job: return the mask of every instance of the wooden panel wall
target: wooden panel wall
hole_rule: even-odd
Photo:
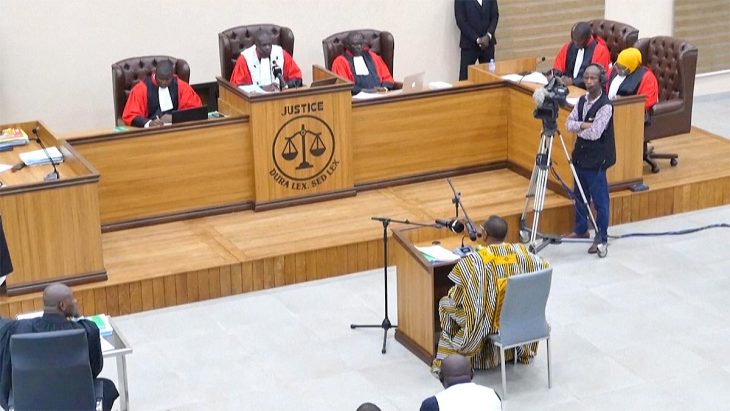
[[[699,48],[697,73],[704,73],[730,69],[730,1],[726,0],[674,0],[674,36],[688,41]]]
[[[521,0],[499,0],[500,17],[496,33],[497,43],[495,54],[496,60],[532,56],[545,56],[547,60],[539,65],[539,69],[543,70],[552,66],[553,60],[562,45],[570,39],[570,29],[577,21],[586,21],[604,17],[605,0],[557,0],[549,1]]]

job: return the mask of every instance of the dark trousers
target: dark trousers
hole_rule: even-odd
[[[460,67],[459,80],[466,80],[468,73],[468,66],[474,64],[477,60],[481,63],[486,63],[494,58],[494,46],[491,46],[486,49],[461,49],[461,56]]]
[[[598,231],[595,238],[595,243],[607,243],[608,239],[607,229],[609,222],[609,209],[610,203],[608,186],[605,170],[589,170],[576,167],[576,173],[585,194],[589,207],[592,202],[596,211],[595,215]],[[589,214],[583,203],[577,184],[574,183],[574,193],[576,205],[575,227],[574,232],[578,234],[584,234],[589,228]]]
[[[108,379],[104,378],[98,378],[102,383],[103,392],[102,407],[103,411],[110,411],[112,408],[114,403],[119,396],[118,390],[112,381]]]

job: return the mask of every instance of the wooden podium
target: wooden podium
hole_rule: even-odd
[[[352,173],[351,122],[351,84],[339,78],[336,84],[315,88],[298,88],[275,93],[256,94],[243,91],[222,78],[218,78],[220,89],[220,106],[250,116],[255,188],[254,208],[258,210],[318,200],[355,195]],[[321,79],[326,71],[316,68],[315,78]]]
[[[43,289],[49,283],[59,281],[69,284],[106,280],[107,276],[103,263],[98,200],[99,173],[65,143],[60,144],[41,122],[26,122],[2,125],[2,129],[10,127],[23,129],[32,139],[28,145],[15,147],[13,151],[0,153],[0,163],[15,164],[19,162],[19,153],[41,149],[33,139],[32,130],[38,127],[38,134],[47,147],[57,146],[64,156],[64,162],[57,167],[61,178],[54,181],[44,181],[44,177],[53,169],[50,165],[24,168],[14,173],[8,171],[0,175],[3,185],[0,189],[0,212],[14,270],[6,279],[8,295],[20,294]]]

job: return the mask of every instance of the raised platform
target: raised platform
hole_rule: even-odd
[[[261,212],[248,211],[102,234],[103,254],[109,280],[73,287],[83,311],[119,315],[346,274],[379,267],[382,263],[382,225],[369,217],[382,216],[419,222],[431,222],[436,218],[447,218],[453,215],[452,194],[444,179],[361,192],[355,197]],[[672,169],[665,161],[659,174],[651,174],[648,167],[644,167],[644,181],[651,189],[636,194],[626,190],[612,193],[612,225],[716,206],[730,204],[730,141],[696,128],[689,134],[658,140],[654,146],[658,152],[679,152],[679,165]],[[506,216],[511,225],[514,239],[517,220],[522,211],[528,179],[505,169],[460,176],[452,179],[473,219],[479,221],[492,214]],[[540,229],[546,232],[562,232],[571,228],[573,211],[571,201],[551,191],[546,198],[546,210]],[[5,318],[20,312],[42,309],[40,292],[14,297],[0,297],[0,315]]]

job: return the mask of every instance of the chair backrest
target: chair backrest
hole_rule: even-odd
[[[344,43],[351,32],[361,32],[364,38],[364,46],[381,56],[392,75],[393,72],[394,42],[393,35],[387,31],[381,31],[370,29],[360,29],[358,30],[351,30],[333,34],[322,40],[325,65],[327,69],[331,69],[334,59],[343,53],[345,49]]]
[[[272,43],[280,46],[293,56],[294,52],[294,36],[292,30],[287,27],[270,24],[254,24],[252,25],[246,25],[230,28],[218,34],[221,76],[227,80],[230,78],[237,59],[243,50],[255,44],[255,35],[261,30],[271,33],[272,39]]]
[[[509,276],[504,302],[501,310],[499,331],[501,342],[506,346],[521,342],[534,340],[548,336],[549,332],[545,314],[545,310],[551,286],[552,267],[532,273]]]
[[[121,118],[130,92],[133,87],[156,69],[158,63],[165,60],[170,61],[173,65],[175,74],[185,82],[189,82],[190,74],[190,68],[188,64],[185,60],[169,56],[161,55],[151,56],[131,57],[112,64],[112,73],[114,104],[115,118],[118,125],[123,125]]]
[[[610,20],[601,19],[597,19],[589,22],[591,26],[591,30],[593,34],[603,39],[607,45],[611,55],[611,61],[615,62],[619,53],[626,48],[633,47],[638,39],[639,30],[632,26],[624,23]]]
[[[649,67],[656,76],[659,88],[659,103],[670,100],[677,99],[689,100],[690,104],[693,97],[698,51],[696,47],[683,40],[666,36],[657,36],[649,38],[643,38],[637,41],[636,46],[642,53],[643,64]]]
[[[69,330],[26,334],[16,334],[11,337],[10,347],[12,367],[12,393],[15,410],[65,409],[72,410],[96,410],[96,402],[86,334],[84,329]]]

